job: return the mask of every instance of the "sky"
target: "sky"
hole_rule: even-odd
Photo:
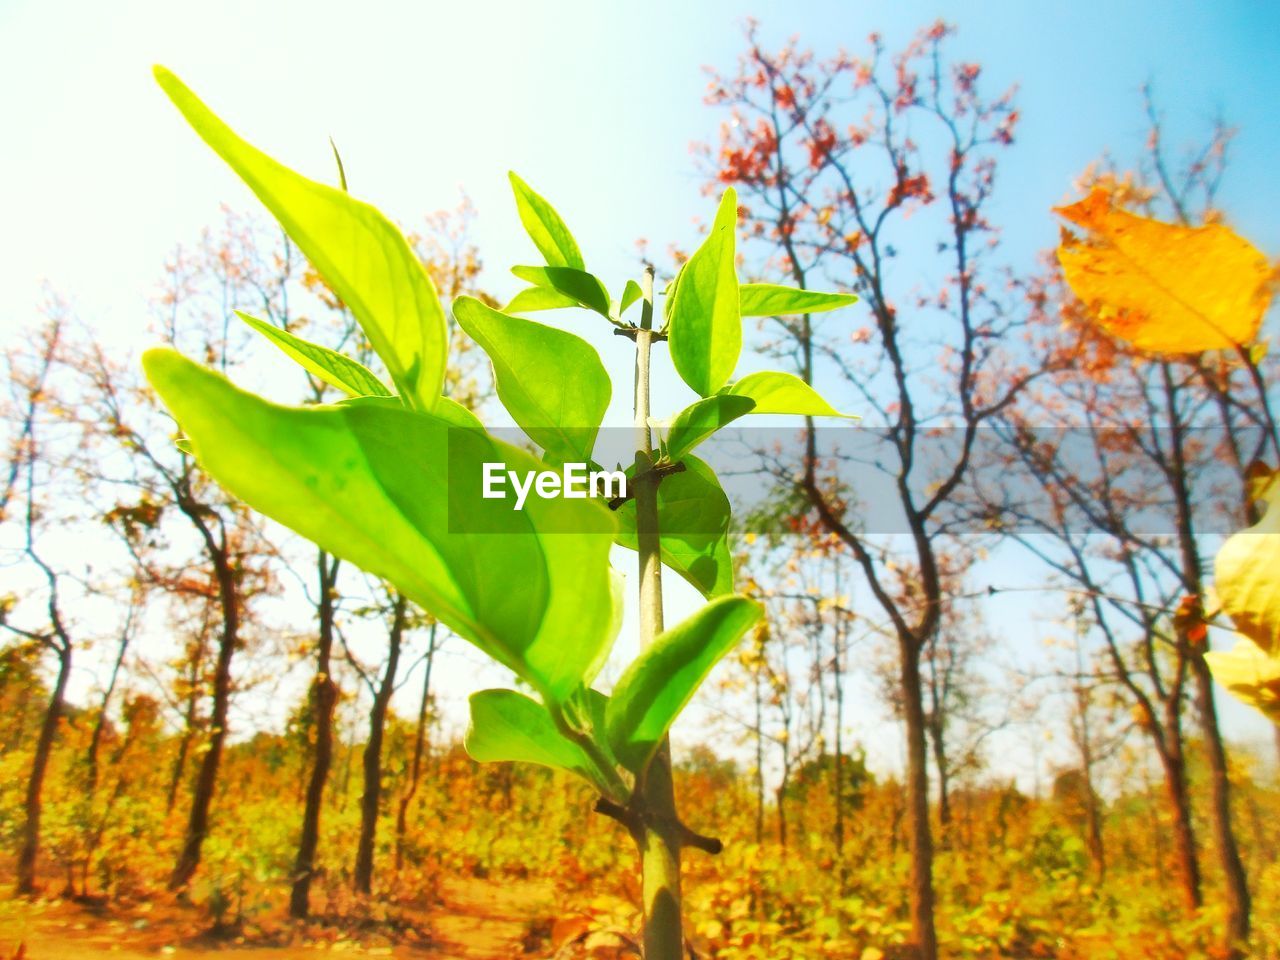
[[[5,132],[0,150],[0,336],[6,341],[34,322],[47,289],[68,299],[81,317],[123,350],[147,346],[147,305],[168,252],[220,219],[220,204],[256,210],[253,196],[189,130],[151,80],[152,63],[169,66],[248,139],[309,176],[332,180],[331,135],[341,149],[351,190],[404,223],[455,204],[464,189],[479,212],[473,236],[487,265],[484,286],[502,297],[518,287],[501,266],[535,259],[510,200],[506,171],[513,168],[553,201],[612,290],[634,271],[636,238],[690,248],[711,210],[688,146],[714,136],[721,117],[703,104],[707,66],[732,71],[747,15],[758,18],[765,43],[776,47],[792,34],[824,56],[844,46],[856,55],[873,29],[893,48],[940,15],[958,27],[954,55],[983,63],[987,90],[1017,83],[1022,119],[1015,148],[1004,158],[994,217],[1003,225],[1005,245],[1026,259],[1055,242],[1058,227],[1048,208],[1070,197],[1074,175],[1106,148],[1122,158],[1136,156],[1146,135],[1139,86],[1151,82],[1174,144],[1203,135],[1217,115],[1240,129],[1221,201],[1233,226],[1264,250],[1280,252],[1280,197],[1273,179],[1280,138],[1274,105],[1280,101],[1280,5],[1268,2],[962,0],[937,2],[605,2],[496,3],[86,2],[0,0],[0,84]],[[1258,730],[1241,710],[1227,706],[1230,721],[1246,734]],[[1028,599],[1009,616],[1040,616]]]

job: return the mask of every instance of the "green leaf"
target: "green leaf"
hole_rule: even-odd
[[[501,311],[508,314],[514,314],[572,307],[579,307],[578,300],[550,288],[534,286],[518,292]]]
[[[625,614],[625,579],[621,573],[611,567],[610,572],[610,589],[612,606],[611,610],[612,614],[607,632],[608,644],[601,646],[597,661],[589,665],[584,672],[583,683],[589,687],[604,666],[611,650],[621,630]]]
[[[662,560],[708,598],[732,591],[734,578],[732,555],[727,544],[731,506],[714,473],[707,464],[693,456],[684,456],[685,471],[664,477],[658,489],[658,517]],[[635,500],[629,500],[616,511],[619,524],[618,544],[633,550],[637,550]]]
[[[597,785],[599,781],[591,761],[581,747],[564,736],[557,728],[551,715],[543,705],[515,691],[502,689],[488,689],[470,695],[470,723],[464,738],[464,748],[476,762],[527,762],[574,773]]]
[[[626,787],[616,775],[617,765],[604,733],[608,698],[594,689],[582,690],[558,709],[567,717],[572,716],[577,720],[565,720],[571,726],[578,727],[594,746],[596,759],[581,745],[562,732],[550,710],[532,699],[512,690],[489,689],[470,696],[470,723],[464,738],[464,748],[476,762],[528,762],[573,773],[585,779],[604,795],[620,803],[626,803]]]
[[[682,270],[675,289],[669,324],[669,347],[673,362],[682,379],[702,397],[711,396],[728,380],[736,367],[742,344],[742,331],[735,263],[735,240],[737,209],[736,192],[731,188],[725,192],[710,233]]]
[[[418,410],[432,411],[442,390],[448,345],[446,320],[433,283],[400,231],[373,206],[354,199],[344,192],[301,176],[244,141],[201,102],[177,77],[162,67],[154,68],[158,83],[204,141],[228,163],[267,207],[337,295],[353,313],[389,371],[399,394]]]
[[[484,427],[473,411],[448,397],[441,397],[433,414],[451,426],[483,431]]]
[[[448,397],[440,397],[433,415],[448,426],[481,431],[485,430],[483,424],[471,410]],[[403,403],[396,397],[366,397],[347,398],[337,402],[342,406],[364,406],[373,405],[388,409],[404,409]]]
[[[237,310],[236,315],[252,328],[273,342],[279,349],[318,379],[354,397],[369,396],[392,397],[392,393],[373,373],[360,363],[330,349],[295,336],[273,325]]]
[[[683,274],[688,262],[688,260],[678,268],[676,273],[666,288],[662,291],[664,299],[663,308],[664,319],[669,323],[670,318],[674,302],[675,292],[678,286],[680,279]]]
[[[549,203],[513,172],[508,172],[515,196],[519,217],[527,232],[548,265],[556,267],[567,267],[582,271],[586,266],[577,244],[563,220]]]
[[[520,512],[506,500],[483,499],[482,463],[495,461],[520,472],[547,468],[525,452],[474,429],[458,429],[439,416],[392,408],[385,399],[305,408],[280,407],[235,387],[220,375],[167,350],[151,350],[143,358],[148,377],[188,437],[203,468],[236,497],[332,553],[381,578],[531,684],[549,704],[561,702],[581,686],[583,676],[609,643],[613,615],[608,557],[615,522],[596,501],[529,498]]]
[[[596,350],[589,343],[573,334],[531,320],[505,315],[468,296],[454,301],[453,312],[460,326],[485,350],[493,364],[497,394],[507,410],[527,435],[558,461],[589,462],[599,426],[611,396],[611,382]]]
[[[561,735],[545,706],[524,695],[508,689],[489,689],[476,692],[469,697],[470,723],[464,739],[464,745],[469,755],[478,762],[528,762],[579,773],[589,768],[589,763],[580,747]]]
[[[742,316],[774,316],[821,312],[833,310],[856,303],[858,299],[856,295],[805,290],[772,284],[756,283],[740,285],[740,307]]]
[[[777,371],[763,371],[747,375],[721,390],[720,396],[738,396],[747,397],[755,401],[754,414],[788,414],[812,416],[853,417],[853,415],[843,414],[833,408],[810,386],[793,374]]]
[[[755,400],[749,397],[724,394],[719,394],[698,401],[683,410],[673,418],[666,433],[667,455],[671,460],[678,460],[722,427],[742,416],[752,412],[756,404]]]
[[[639,284],[632,280],[628,280],[625,285],[619,307],[619,317],[633,304],[643,297],[643,291]]]
[[[760,620],[763,612],[759,604],[743,596],[724,596],[707,604],[683,622],[662,634],[632,662],[616,685],[606,707],[606,730],[610,745],[622,766],[639,775],[679,714],[683,710],[716,663],[736,645],[745,632]]]
[[[607,287],[593,275],[579,269],[564,267],[515,266],[510,270],[514,275],[544,289],[556,292],[571,299],[578,305],[594,311],[606,317],[610,316],[609,308],[610,302]]]

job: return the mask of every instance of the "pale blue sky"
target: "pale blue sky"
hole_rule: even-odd
[[[713,135],[719,118],[702,104],[704,64],[729,69],[741,45],[740,22],[752,13],[772,42],[794,33],[826,55],[843,43],[856,52],[871,29],[883,31],[892,47],[939,14],[959,25],[956,55],[983,62],[991,84],[1020,83],[1023,123],[1003,169],[997,212],[1011,249],[1030,251],[1053,242],[1056,227],[1046,208],[1067,195],[1072,177],[1105,146],[1130,157],[1140,148],[1144,127],[1137,87],[1150,78],[1177,134],[1197,134],[1219,110],[1241,129],[1224,203],[1240,230],[1265,249],[1280,250],[1280,200],[1272,184],[1280,140],[1274,109],[1280,98],[1280,4],[1257,2],[880,2],[495,3],[112,3],[0,0],[0,89],[4,90],[5,147],[0,152],[0,211],[4,211],[4,282],[0,287],[0,329],[9,331],[29,318],[45,279],[126,341],[139,333],[143,299],[170,247],[216,219],[219,201],[248,206],[250,195],[184,126],[150,80],[150,63],[168,64],[254,142],[306,172],[331,178],[328,134],[341,144],[353,189],[405,220],[453,203],[462,185],[478,206],[477,238],[499,292],[515,286],[499,267],[531,257],[509,201],[505,170],[515,168],[556,202],[612,287],[630,268],[635,237],[691,244],[693,217],[707,214],[687,145]]]
[[[730,71],[742,44],[741,21],[752,14],[773,46],[793,34],[825,56],[843,44],[856,54],[870,30],[882,31],[892,49],[939,15],[959,26],[955,55],[983,63],[991,87],[1020,84],[1018,144],[1005,158],[993,217],[1004,226],[1007,251],[1023,262],[1056,239],[1057,226],[1047,208],[1068,197],[1072,178],[1106,147],[1123,159],[1137,155],[1146,133],[1138,87],[1150,79],[1168,118],[1171,142],[1201,135],[1219,112],[1240,129],[1222,202],[1235,226],[1264,250],[1280,253],[1280,196],[1273,181],[1280,148],[1279,3],[1238,2],[967,0],[963,2],[754,2],[715,0],[672,2],[441,3],[87,2],[0,0],[0,85],[5,133],[0,153],[0,219],[3,223],[0,332],[6,339],[31,322],[45,282],[72,300],[81,315],[118,345],[146,344],[147,301],[167,252],[219,218],[219,203],[257,209],[250,194],[186,127],[151,80],[150,64],[166,63],[251,141],[305,173],[331,180],[330,134],[342,149],[352,190],[404,222],[455,203],[461,186],[479,210],[475,231],[493,292],[506,295],[517,287],[504,266],[534,259],[510,202],[505,172],[513,167],[554,202],[574,229],[592,267],[616,290],[633,269],[635,238],[690,247],[709,208],[688,149],[691,141],[713,138],[721,117],[702,104],[706,65]],[[1015,611],[1025,621],[1033,600]]]

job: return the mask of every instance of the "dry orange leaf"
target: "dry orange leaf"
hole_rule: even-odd
[[[1271,299],[1276,272],[1260,251],[1227,227],[1217,224],[1188,228],[1138,216],[1115,207],[1107,191],[1095,188],[1086,199],[1054,210],[1086,233],[1081,237],[1065,229],[1057,252],[1066,280],[1105,330],[1144,351],[1179,354],[1229,348],[1254,340]]]

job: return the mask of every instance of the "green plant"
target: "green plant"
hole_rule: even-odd
[[[519,216],[546,264],[512,269],[531,285],[500,312],[466,296],[452,303],[453,317],[491,358],[500,402],[542,454],[535,456],[488,433],[475,415],[443,395],[448,322],[431,281],[400,232],[377,210],[340,190],[303,178],[241,139],[169,72],[157,67],[156,79],[196,131],[252,188],[359,322],[392,382],[342,355],[244,317],[295,361],[349,396],[337,404],[299,408],[274,405],[167,348],[146,353],[146,374],[186,434],[181,442],[209,474],[249,505],[385,580],[532,686],[537,699],[509,690],[486,690],[472,696],[467,750],[478,761],[525,761],[571,771],[589,781],[601,796],[597,808],[627,826],[642,860],[646,956],[654,960],[682,957],[679,855],[689,845],[715,852],[720,844],[688,829],[677,817],[666,732],[710,671],[762,614],[756,602],[735,594],[728,538],[730,506],[713,472],[691,452],[724,424],[749,413],[839,415],[800,378],[774,371],[731,380],[742,345],[742,317],[836,309],[855,297],[738,282],[735,267],[736,197],[726,190],[709,234],[666,292],[662,326],[654,326],[653,270],[627,283],[617,303],[592,273],[564,221],[544,199],[512,175]],[[635,343],[635,456],[624,501],[531,497],[516,510],[511,497],[485,498],[481,481],[487,464],[522,475],[574,463],[589,463],[613,385],[594,347],[575,335],[518,315],[562,306],[588,309]],[[609,562],[613,543],[638,551],[641,651],[608,696],[591,688],[621,625],[622,581]],[[650,405],[651,345],[667,340],[677,373],[702,398],[670,419],[656,447]],[[661,577],[663,563],[691,582],[709,601],[684,622],[664,630]],[[639,323],[623,318],[639,302]]]

